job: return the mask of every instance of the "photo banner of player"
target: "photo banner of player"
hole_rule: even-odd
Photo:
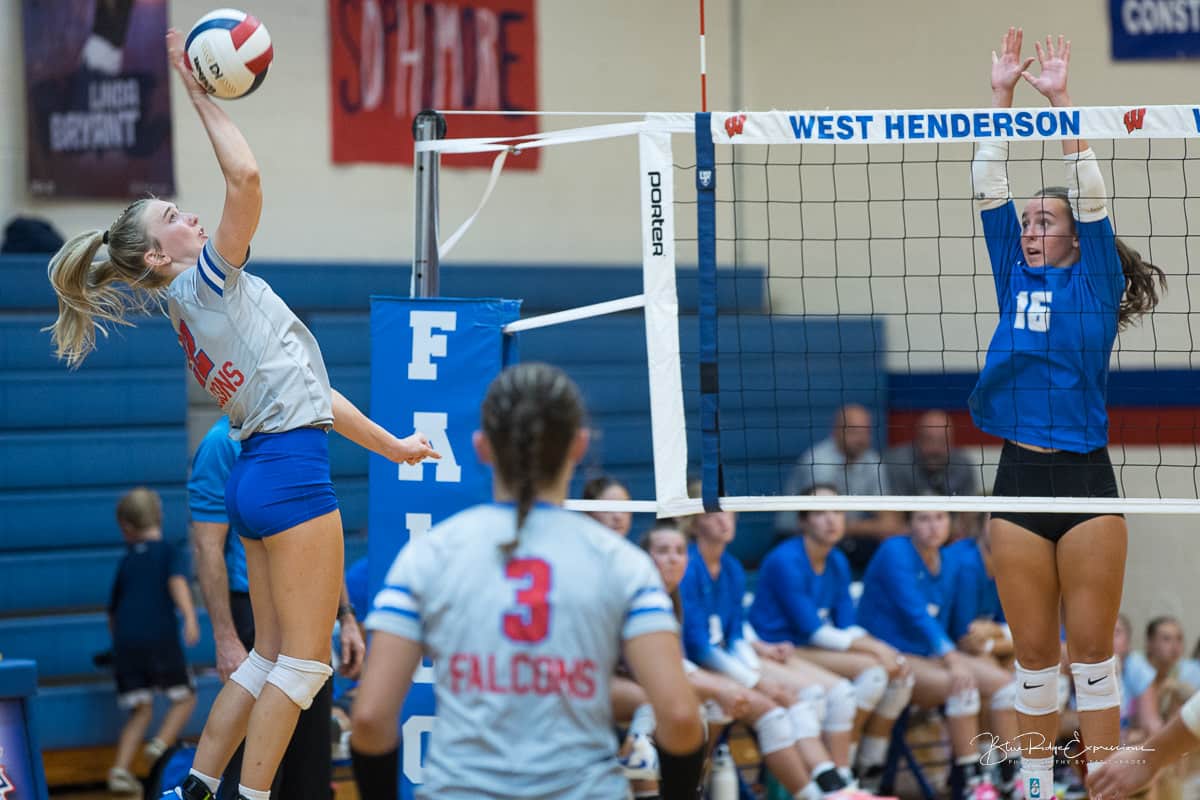
[[[424,109],[526,112],[538,110],[538,66],[535,0],[447,0],[436,4],[411,0],[329,0],[332,158],[335,163],[367,162],[413,165],[412,120]],[[448,116],[450,137],[515,136],[536,132],[540,117],[492,114],[477,116]],[[444,156],[441,164],[450,167],[491,166],[494,153]],[[508,169],[536,169],[540,158],[537,148],[507,161]]]
[[[495,299],[418,299],[373,297],[371,304],[371,417],[397,436],[420,430],[443,457],[416,465],[398,465],[372,454],[369,467],[368,586],[372,599],[379,590],[392,563],[409,538],[426,534],[430,528],[465,508],[491,499],[492,477],[490,468],[476,460],[471,438],[480,425],[480,407],[489,383],[504,367],[516,360],[515,337],[503,334],[503,326],[519,318],[520,301]],[[411,798],[413,785],[420,782],[423,755],[432,727],[434,710],[431,672],[427,666],[419,670],[402,712],[402,797]]]
[[[28,187],[31,194],[39,197],[126,198],[152,194],[166,197],[174,194],[169,78],[164,33],[168,25],[166,0],[22,0],[22,20],[24,33]]]
[[[1200,57],[1200,11],[1195,4],[1183,2],[1162,2],[1158,0],[1109,0],[1112,43],[1112,56],[1114,60],[1156,60]]]

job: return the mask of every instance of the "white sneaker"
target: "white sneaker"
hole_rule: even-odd
[[[631,746],[626,755],[617,757],[627,779],[632,780],[655,780],[659,778],[659,761],[657,751],[649,737],[643,734],[635,734],[630,737]]]
[[[128,770],[118,767],[112,767],[109,771],[107,777],[107,787],[110,792],[117,794],[135,794],[140,793],[142,787],[140,781]]]

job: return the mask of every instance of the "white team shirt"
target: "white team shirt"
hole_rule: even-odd
[[[231,438],[241,440],[258,432],[277,433],[307,426],[333,424],[331,388],[319,347],[311,333],[263,279],[228,264],[209,242],[205,243],[197,264],[178,275],[167,288],[168,313],[195,379],[213,396],[231,421]]]
[[[485,504],[463,511],[411,542],[397,556],[364,626],[419,642],[434,663],[437,712],[418,798],[542,798],[560,800],[608,800],[625,797],[629,785],[617,764],[609,688],[623,641],[654,632],[678,630],[672,604],[648,555],[587,516],[540,503],[530,512],[512,557],[506,562],[499,545],[512,539],[517,514],[512,504]]]

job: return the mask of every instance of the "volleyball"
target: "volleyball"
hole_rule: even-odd
[[[255,91],[264,80],[273,57],[273,49],[267,28],[255,16],[233,9],[219,9],[202,16],[190,30],[186,39],[185,50],[194,76],[209,93],[224,100],[243,97]]]

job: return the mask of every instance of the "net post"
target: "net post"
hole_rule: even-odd
[[[436,151],[417,151],[414,155],[415,198],[414,255],[410,295],[416,297],[434,297],[439,295],[438,216],[439,203],[438,184],[440,156]],[[419,113],[413,120],[413,135],[416,142],[444,138],[447,129],[445,117],[435,111],[427,110]]]

